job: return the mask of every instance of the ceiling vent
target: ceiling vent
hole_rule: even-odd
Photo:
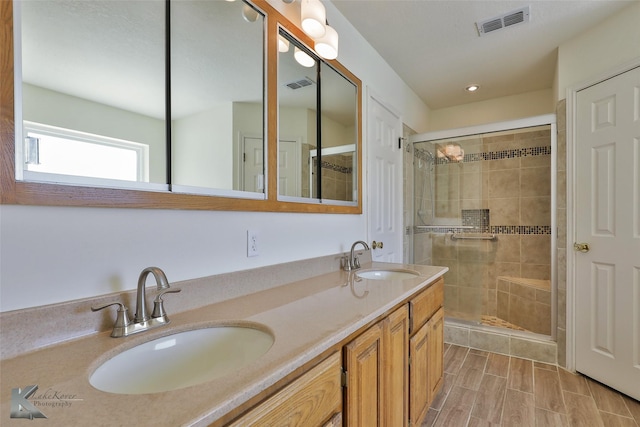
[[[284,84],[289,88],[294,90],[309,86],[314,84],[315,82],[308,77],[305,77],[305,78],[288,83]]]
[[[483,36],[489,33],[512,26],[523,23],[529,22],[530,18],[530,6],[525,7],[497,17],[492,18],[476,23],[479,36]]]

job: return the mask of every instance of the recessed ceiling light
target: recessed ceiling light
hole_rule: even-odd
[[[479,89],[479,85],[470,85],[466,87],[465,90],[469,92],[474,92],[478,90]]]

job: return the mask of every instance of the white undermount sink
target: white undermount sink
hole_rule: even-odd
[[[361,278],[367,279],[382,280],[404,280],[413,278],[417,277],[421,274],[413,270],[401,269],[371,269],[357,272],[356,275]]]
[[[89,380],[92,386],[102,391],[120,394],[138,394],[155,393],[179,389],[203,383],[232,372],[258,359],[270,349],[274,341],[273,335],[264,328],[259,330],[257,326],[222,325],[181,332],[146,342],[122,352],[105,362],[94,371]]]

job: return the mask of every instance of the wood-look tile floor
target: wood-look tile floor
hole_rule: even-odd
[[[557,426],[576,427],[640,427],[640,403],[582,375],[576,375],[556,366],[513,357],[445,344],[443,388],[433,402],[422,427],[479,427],[484,426],[521,427],[553,427]]]

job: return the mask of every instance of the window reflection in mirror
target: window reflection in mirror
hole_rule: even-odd
[[[281,29],[278,69],[279,137],[278,152],[278,191],[281,199],[296,198],[352,202],[357,201],[357,157],[357,87],[329,65],[321,61],[311,52]]]
[[[265,194],[264,145],[264,66],[264,16],[249,5],[241,2],[177,0],[171,2],[171,72],[172,190],[178,191],[206,193],[208,189],[215,189],[214,194],[233,195],[234,191]]]
[[[110,186],[139,186],[133,182],[162,184],[160,188],[166,188],[167,178],[166,162],[165,87],[164,71],[165,57],[165,3],[161,0],[127,2],[50,0],[16,2],[15,6],[21,19],[22,91],[22,129],[18,128],[16,150],[18,160],[17,177],[28,180],[101,184],[108,182]],[[99,171],[97,163],[112,165]]]

